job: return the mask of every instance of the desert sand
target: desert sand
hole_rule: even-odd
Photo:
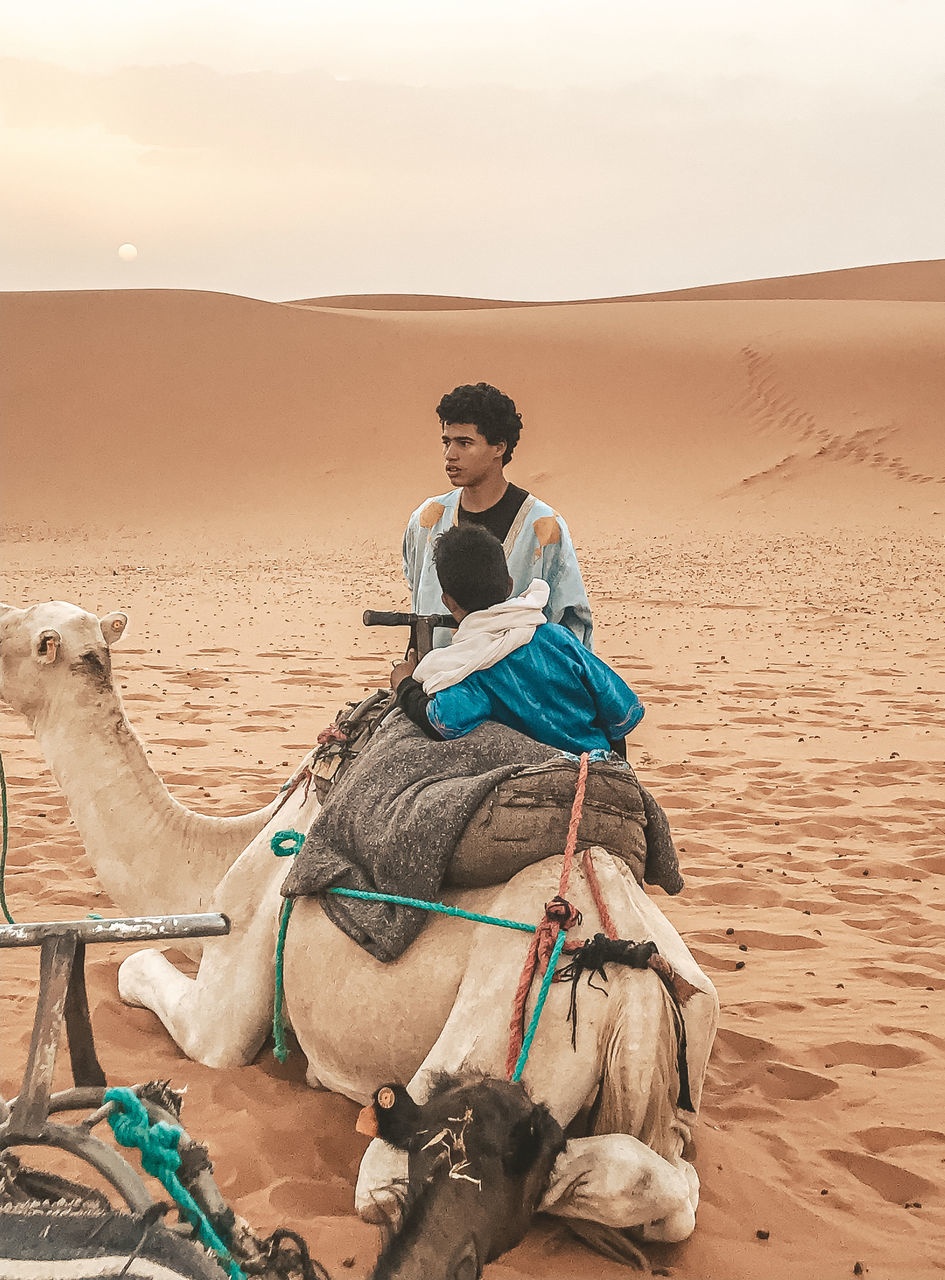
[[[678,899],[654,894],[718,987],[723,1011],[695,1143],[703,1196],[692,1240],[648,1254],[678,1280],[840,1280],[860,1265],[870,1280],[932,1280],[945,1266],[945,797],[945,421],[943,264],[927,262],[689,292],[684,296],[531,306],[366,297],[277,304],[224,295],[169,291],[3,295],[6,401],[1,599],[18,606],[61,598],[100,614],[126,608],[132,624],[114,659],[115,677],[155,767],[182,802],[210,813],[236,813],[268,801],[344,700],[383,683],[403,637],[360,627],[361,609],[404,604],[398,545],[407,514],[427,495],[444,491],[434,405],[455,383],[487,379],[515,396],[526,425],[508,476],[553,503],[570,521],[596,616],[596,647],[640,693],[649,713],[629,742],[630,760],[670,815],[688,884]],[[298,1228],[334,1276],[368,1274],[378,1235],[353,1214],[353,1184],[364,1141],[354,1133],[355,1104],[307,1089],[298,1052],[281,1068],[266,1049],[249,1068],[213,1072],[185,1060],[150,1013],[118,1002],[115,973],[126,948],[91,948],[88,978],[100,1058],[115,1084],[162,1076],[187,1089],[184,1123],[210,1146],[223,1193],[259,1229]],[[17,920],[67,919],[119,910],[99,890],[65,805],[22,719],[1,707],[0,732],[11,809],[7,896]],[[26,1055],[37,988],[38,953],[22,949],[0,955],[0,1093],[15,1094]],[[486,1271],[492,1278],[617,1276],[625,1271],[590,1254],[555,1223],[540,1220],[520,1246]]]

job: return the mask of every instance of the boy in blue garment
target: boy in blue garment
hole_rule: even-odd
[[[547,621],[544,611],[550,591],[547,582],[536,578],[522,595],[509,599],[512,583],[501,543],[481,526],[461,524],[445,531],[432,548],[443,602],[459,624],[450,647],[432,650],[418,664],[414,653],[393,668],[391,680],[400,708],[433,739],[459,738],[488,720],[498,721],[552,747],[572,753],[615,750],[625,755],[624,739],[645,714],[638,697],[615,672],[585,648],[567,627]]]
[[[433,548],[439,535],[456,525],[475,524],[490,530],[502,544],[516,595],[526,590],[535,578],[545,579],[551,589],[544,609],[547,620],[567,626],[588,649],[593,649],[590,607],[567,524],[549,505],[506,479],[504,472],[520,438],[522,419],[513,401],[492,385],[481,383],[460,386],[441,398],[436,411],[440,421],[445,467],[453,492],[427,499],[410,517],[403,541],[403,565],[414,612],[430,615],[441,611],[441,587],[434,567]],[[445,627],[434,630],[434,646],[448,646],[451,634]]]

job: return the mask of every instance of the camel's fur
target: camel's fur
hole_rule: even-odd
[[[107,632],[115,639],[124,631],[124,614],[99,619],[59,602],[23,611],[0,606],[0,691],[30,722],[64,791],[101,883],[123,908],[140,914],[211,907],[231,918],[231,934],[207,944],[196,979],[189,979],[154,949],[130,955],[118,972],[121,998],[152,1009],[187,1055],[212,1067],[251,1062],[266,1037],[272,1018],[275,941],[285,863],[272,856],[268,843],[275,828],[307,829],[318,809],[314,798],[299,787],[274,816],[274,806],[242,819],[207,819],[178,806],[154,774],[111,683]],[[435,916],[404,957],[387,966],[373,959],[329,922],[315,899],[303,899],[294,908],[285,955],[287,1010],[308,1063],[308,1082],[366,1102],[380,1081],[404,1079],[419,1101],[434,1073],[476,1070],[503,1075],[512,998],[528,943],[527,935]],[[699,1188],[695,1173],[682,1156],[688,1117],[677,1108],[672,1018],[662,986],[652,972],[615,968],[604,994],[581,989],[576,1054],[564,1022],[569,991],[554,985],[523,1077],[534,1099],[545,1102],[563,1127],[597,1100],[598,1134],[570,1142],[558,1162],[542,1207],[550,1212],[639,1229],[647,1238],[683,1239],[692,1231]],[[617,861],[598,850],[596,868],[620,937],[656,940],[661,953],[699,990],[689,1004],[689,1072],[696,1107],[718,1016],[716,993],[668,921]],[[468,909],[533,922],[557,888],[562,859],[555,856],[524,870],[506,885],[447,895]],[[363,1160],[357,1195],[360,1210],[370,1217],[382,1188],[402,1173],[403,1155],[375,1140]],[[584,912],[584,933],[600,928],[587,884],[577,871],[568,898]]]

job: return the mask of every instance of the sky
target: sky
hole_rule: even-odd
[[[31,6],[0,5],[0,289],[205,288],[273,300],[343,293],[409,292],[526,299],[608,296],[889,261],[945,257],[945,4],[940,0],[603,0],[305,0],[186,0],[39,0]],[[117,254],[129,242],[139,251],[129,262]]]

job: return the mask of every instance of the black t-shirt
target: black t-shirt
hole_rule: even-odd
[[[517,515],[528,495],[527,491],[509,482],[505,493],[501,499],[491,507],[483,511],[475,512],[466,511],[460,502],[457,522],[477,524],[484,527],[503,543]]]

